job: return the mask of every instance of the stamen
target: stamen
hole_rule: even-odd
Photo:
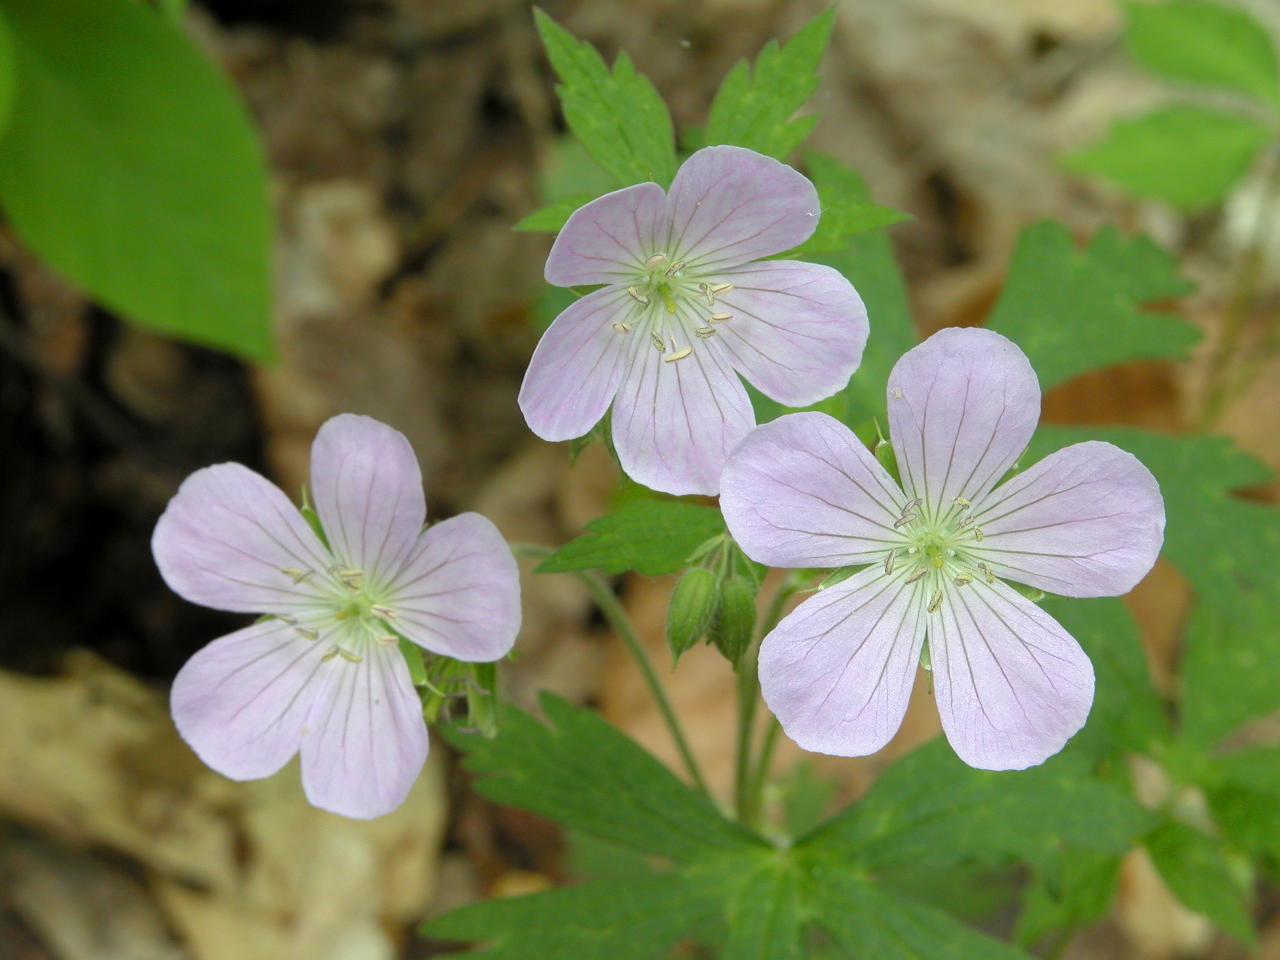
[[[652,270],[659,266],[667,260],[667,255],[664,253],[655,253],[645,260],[644,266],[646,270]]]
[[[630,297],[638,303],[642,305],[648,305],[650,301],[648,296],[642,294],[633,286],[627,288],[627,292]]]
[[[904,581],[904,585],[915,583],[924,577],[928,571],[927,568],[920,568],[917,572],[913,574]]]
[[[715,306],[715,297],[710,289],[710,285],[704,281],[698,283],[699,290],[705,298],[708,306]]]
[[[952,502],[960,507],[962,511],[968,509],[971,505],[971,501],[962,497],[955,497]]]
[[[350,590],[355,591],[359,590],[363,584],[363,573],[360,569],[335,567],[330,569],[342,584]]]
[[[398,636],[390,635],[386,635],[377,637],[377,643],[387,647],[397,646],[399,642]]]
[[[916,497],[908,501],[903,507],[901,511],[904,515],[918,506],[922,503],[922,498]]]
[[[688,356],[692,353],[692,346],[686,346],[675,351],[663,357],[664,362],[672,362],[680,360]]]
[[[957,525],[957,529],[963,529],[974,522],[974,517],[970,515],[961,519]]]
[[[313,628],[298,626],[294,628],[294,629],[297,634],[308,640],[314,641],[319,639],[319,632]]]
[[[629,333],[631,328],[627,323],[620,321],[615,321],[612,325],[614,330],[620,333]]]
[[[720,295],[733,289],[733,283],[723,282],[725,283],[714,284],[710,289],[713,294]]]
[[[893,528],[897,529],[917,519],[917,514],[904,514],[893,523]]]
[[[655,349],[661,352],[666,352],[666,346],[663,340],[654,332],[650,332],[651,342]]]
[[[716,323],[726,322],[733,318],[731,313],[716,313],[710,315],[709,318],[710,322]]]
[[[296,626],[299,624],[299,620],[295,617],[288,615],[280,614],[282,615],[277,615],[277,619],[286,624],[292,626]]]
[[[713,327],[708,326],[704,327],[696,328],[694,332],[699,337],[705,339],[716,335],[716,331]]]
[[[994,584],[995,578],[989,564],[984,561],[980,561],[977,566],[982,573],[985,581],[988,584]]]
[[[289,568],[281,568],[281,572],[290,578],[294,584],[298,584],[308,579],[314,575],[314,571],[309,569]]]
[[[383,619],[393,620],[397,618],[396,612],[391,608],[382,604],[372,604],[369,608],[370,612],[376,616]]]
[[[679,261],[674,263],[665,271],[665,275],[667,278],[671,278],[681,270],[682,270],[685,265],[685,261]]]
[[[927,608],[927,612],[930,613],[936,612],[940,606],[943,598],[943,594],[941,589],[936,589],[934,594]]]
[[[962,573],[957,575],[952,579],[956,586],[962,586],[971,583],[973,578],[970,574]]]
[[[361,663],[363,658],[357,654],[344,648],[338,648],[338,654],[344,659],[352,663]]]
[[[973,531],[976,540],[980,542],[983,540],[985,535],[980,527],[974,526]]]
[[[328,649],[321,657],[321,662],[327,662],[335,658],[339,653],[339,647],[333,646]]]
[[[893,572],[896,555],[896,548],[891,548],[884,561],[884,566],[885,574],[889,576]]]

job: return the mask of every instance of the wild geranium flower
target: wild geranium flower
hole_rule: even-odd
[[[812,263],[760,259],[794,247],[814,233],[821,209],[812,182],[785,164],[741,147],[715,146],[697,151],[681,166],[668,192],[651,182],[609,193],[574,212],[557,237],[544,269],[547,282],[560,286],[605,285],[572,304],[551,324],[532,357],[518,400],[532,432],[549,441],[584,436],[612,406],[612,437],[623,469],[651,488],[677,494],[715,494],[725,457],[755,424],[751,403],[738,373],[771,398],[789,406],[806,406],[841,389],[859,364],[868,330],[865,308],[851,285],[834,269]]]
[[[762,643],[759,667],[763,695],[790,737],[807,750],[846,756],[871,754],[885,745],[901,724],[924,643],[928,643],[936,700],[945,734],[962,760],[981,769],[1022,769],[1054,755],[1085,722],[1095,690],[1092,664],[1076,642],[1053,618],[1004,581],[1008,580],[1069,597],[1123,595],[1151,569],[1163,541],[1164,509],[1157,482],[1138,459],[1106,442],[1070,445],[1000,483],[1024,450],[1038,422],[1041,392],[1027,357],[1005,337],[982,329],[947,329],[902,356],[888,380],[888,416],[902,487],[842,423],[819,413],[791,414],[756,429],[734,453],[725,468],[720,501],[730,530],[749,557],[780,567],[867,567],[801,603]]]
[[[345,413],[322,425],[311,450],[311,493],[327,544],[276,486],[241,464],[225,463],[198,470],[184,482],[157,524],[151,545],[167,585],[187,600],[219,609],[272,616],[208,644],[188,661],[174,680],[170,704],[178,731],[206,764],[234,780],[268,777],[301,751],[303,787],[313,805],[350,817],[369,818],[390,812],[403,801],[427,756],[428,738],[420,702],[398,646],[398,635],[432,652],[464,661],[494,661],[509,652],[521,621],[516,561],[492,522],[475,513],[462,514],[424,529],[425,505],[420,469],[405,436],[370,418]]]

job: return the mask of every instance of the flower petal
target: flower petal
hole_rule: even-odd
[[[631,367],[615,398],[611,420],[614,443],[623,469],[635,480],[655,490],[676,494],[716,495],[725,458],[755,424],[752,407],[742,383],[717,350],[700,343],[681,359],[669,361],[646,344],[635,349]]]
[[[402,433],[370,417],[344,413],[327,421],[318,431],[311,450],[311,475],[313,503],[333,552],[339,561],[362,571],[372,579],[384,582],[393,578],[413,546],[425,520],[425,499],[420,468],[410,443]]]
[[[545,266],[545,279],[556,287],[626,282],[642,270],[645,259],[660,250],[668,230],[669,219],[666,195],[657,183],[643,183],[612,192],[588,203],[572,214],[556,238]]]
[[[1165,511],[1158,484],[1148,469],[1131,454],[1106,442],[1080,443],[1055,452],[993,491],[974,511],[975,522],[984,532],[984,540],[972,550],[990,563],[996,575],[1065,596],[1082,597],[1114,596],[1127,593],[1151,570],[1163,542]]]
[[[977,579],[971,585],[949,589],[928,627],[936,699],[944,730],[957,755],[970,766],[993,770],[1022,769],[1042,762],[1059,751],[1085,723],[1094,697],[1094,672],[1090,661],[1078,644],[1052,617],[1000,581],[990,586]]]
[[[766,261],[722,272],[718,279],[733,283],[733,289],[719,296],[717,308],[732,314],[732,321],[717,324],[718,340],[732,357],[735,368],[766,395],[788,406],[805,406],[827,397],[844,387],[859,364],[868,334],[867,314],[862,301],[848,280],[832,267],[793,261]]]
[[[279,620],[267,620],[215,640],[196,653],[176,675],[171,692],[171,709],[178,732],[208,766],[234,780],[262,778],[276,772],[298,751],[312,705],[325,686],[324,674],[329,665],[320,661],[328,645],[300,637],[291,626]]]
[[[879,567],[871,567],[803,602],[766,637],[761,647],[759,666],[762,695],[789,737],[806,750],[842,756],[861,756],[876,752],[890,741],[901,725],[915,678],[924,631],[920,583],[905,585],[905,572],[887,578]]]
[[[152,537],[152,551],[162,576],[171,589],[189,601],[214,608],[246,613],[295,611],[315,603],[314,575],[333,561],[298,510],[274,484],[240,464],[226,463],[197,470],[182,484],[158,522]]]
[[[847,427],[824,413],[810,412],[786,415],[753,430],[731,454],[720,479],[720,505],[731,534],[753,560],[774,567],[831,567],[872,562],[883,557],[887,550],[904,539],[892,527],[907,499],[889,475]]]
[[[566,308],[545,332],[532,357],[519,393],[519,404],[530,429],[544,440],[559,441],[583,436],[604,416],[623,378],[633,352],[648,344],[642,331],[620,332],[612,324],[627,319],[637,305],[622,288],[614,286],[591,292]]]
[[[402,575],[386,601],[396,614],[395,626],[410,640],[429,650],[463,661],[494,661],[506,655],[512,647],[521,622],[519,573],[513,554],[495,525],[479,513],[465,513],[437,524],[424,531]]]
[[[947,328],[906,353],[895,365],[888,382],[888,409],[894,447],[905,489],[933,509],[948,507],[956,496],[976,500],[995,485],[1027,446],[1039,418],[1040,394],[1037,378],[1025,355],[1015,344],[995,332],[976,328]]]
[[[324,697],[316,700],[309,722],[310,729],[302,745],[302,777],[307,798],[313,805],[347,817],[367,819],[390,813],[403,802],[427,757],[429,743],[421,706],[402,656],[396,647],[371,642],[365,649],[361,663],[350,663],[340,657],[329,662],[335,673]]]
[[[711,146],[693,153],[679,169],[668,194],[671,230],[666,252],[676,261],[683,261],[688,269],[703,272],[711,268],[736,266],[795,247],[810,237],[819,222],[820,206],[816,189],[808,179],[788,165],[748,149],[732,146]]]

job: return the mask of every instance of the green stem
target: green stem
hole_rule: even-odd
[[[660,679],[628,615],[609,584],[593,571],[573,571],[587,588],[598,608],[628,649],[640,668],[646,683],[688,772],[696,787],[710,797],[710,791]],[[511,548],[518,556],[547,557],[555,551],[550,547],[529,544],[511,544]]]
[[[1280,155],[1273,154],[1250,238],[1237,270],[1230,299],[1223,320],[1223,329],[1208,361],[1203,401],[1198,422],[1200,430],[1210,429],[1222,415],[1231,399],[1245,387],[1260,364],[1255,362],[1250,365],[1250,373],[1243,383],[1232,375],[1246,318],[1256,299],[1267,247],[1280,199]]]

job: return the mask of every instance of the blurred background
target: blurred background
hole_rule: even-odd
[[[573,877],[579,852],[543,820],[478,799],[441,740],[405,807],[374,823],[349,822],[306,806],[293,766],[268,781],[236,785],[204,768],[175,735],[166,708],[167,685],[182,662],[204,643],[244,621],[181,602],[163,586],[148,552],[151,527],[182,478],[201,465],[235,459],[299,491],[314,430],[338,411],[368,413],[407,433],[423,461],[431,516],[481,510],[511,539],[559,545],[609,506],[617,473],[599,444],[571,466],[565,449],[534,439],[519,416],[515,396],[539,328],[532,318],[549,238],[511,231],[566,174],[552,78],[523,0],[203,0],[186,9],[185,29],[232,80],[262,132],[276,213],[275,366],[252,365],[130,327],[53,275],[0,226],[0,841],[0,958],[19,960],[265,959],[370,960],[434,955],[411,931],[420,918],[483,896],[529,892]],[[1044,216],[1060,220],[1083,238],[1106,222],[1146,232],[1176,252],[1198,291],[1179,305],[1206,334],[1191,364],[1133,364],[1078,379],[1046,396],[1046,419],[1062,423],[1124,423],[1169,430],[1187,426],[1261,189],[1251,176],[1210,212],[1185,216],[1065,172],[1057,158],[1096,139],[1114,117],[1169,98],[1169,89],[1130,65],[1118,42],[1121,14],[1111,0],[842,0],[815,107],[822,116],[811,145],[862,171],[876,200],[916,217],[893,228],[920,334],[981,319],[998,295],[1018,230]],[[719,81],[734,62],[793,32],[822,6],[801,0],[546,0],[547,12],[610,58],[624,46],[668,101],[679,126],[700,125]],[[543,687],[592,705],[667,761],[672,751],[638,678],[572,577],[525,578],[525,629],[501,682],[512,700],[528,706]],[[1131,856],[1110,918],[1075,941],[1067,956],[1082,958],[1242,957],[1246,954],[1172,899],[1141,854]],[[669,683],[707,770],[722,791],[731,777],[733,680],[720,657],[705,646],[688,653]],[[1157,680],[1170,684],[1188,585],[1162,564],[1131,597]],[[1280,364],[1271,359],[1217,424],[1251,454],[1280,469]],[[838,784],[831,804],[857,797],[885,765],[938,731],[935,711],[921,684],[902,733],[883,754],[862,760],[813,760],[813,768]],[[618,586],[663,664],[668,581],[635,578]],[[1255,957],[1280,958],[1280,903],[1262,903],[1263,937]],[[1274,248],[1263,260],[1260,304],[1275,308],[1280,275]],[[1280,4],[1245,3],[1280,36]],[[779,768],[794,766],[799,752],[779,750]],[[1248,494],[1275,502],[1275,486]]]

